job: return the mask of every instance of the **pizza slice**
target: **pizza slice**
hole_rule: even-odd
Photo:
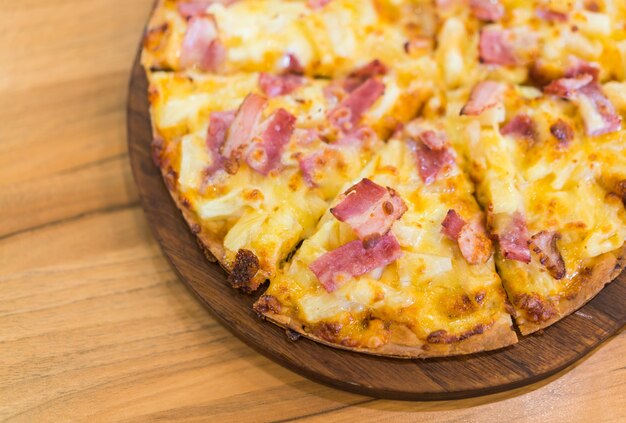
[[[402,83],[393,70],[388,70],[378,61],[355,70],[349,77],[332,81],[288,74],[242,73],[226,75],[162,72],[149,72],[151,111],[155,140],[153,144],[155,159],[162,171],[168,188],[194,231],[208,250],[230,273],[230,283],[249,292],[274,274],[283,260],[302,239],[310,235],[324,211],[346,181],[355,178],[382,143],[381,137],[416,114],[429,91],[393,88]]]
[[[427,357],[468,353],[499,348],[516,342],[504,292],[492,259],[492,243],[484,229],[484,216],[474,199],[472,185],[456,163],[456,157],[441,126],[416,120],[391,139],[333,203],[311,236],[307,238],[291,260],[270,282],[269,288],[255,304],[255,310],[272,322],[329,345],[373,354],[406,357]]]
[[[469,159],[467,166],[477,184],[478,200],[488,214],[489,227],[498,241],[496,263],[509,298],[516,310],[516,321],[523,335],[547,326],[579,308],[618,275],[625,261],[626,215],[622,199],[606,190],[601,181],[608,176],[596,147],[611,145],[611,139],[623,139],[620,130],[621,118],[605,95],[593,67],[587,63],[579,72],[567,68],[563,76],[550,82],[542,90],[492,81],[480,81],[466,96],[465,104],[450,100],[448,125],[455,134],[452,138]],[[609,163],[624,160],[617,157]]]
[[[421,60],[432,47],[433,20],[425,18],[435,15],[432,7],[421,6],[418,13],[403,13],[404,9],[414,9],[410,2],[388,2],[344,0],[321,1],[249,0],[212,1],[162,0],[157,7],[147,28],[142,59],[145,68],[176,70],[195,70],[213,73],[256,72],[290,73],[329,77],[344,76],[354,69],[377,59],[385,63],[410,62],[419,68]]]

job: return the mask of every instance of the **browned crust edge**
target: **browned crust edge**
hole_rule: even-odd
[[[230,277],[237,264],[237,260],[231,261],[227,259],[226,251],[223,245],[223,239],[204,229],[202,224],[195,213],[186,206],[181,199],[174,185],[177,182],[171,180],[170,170],[168,166],[158,162],[154,159],[156,146],[155,142],[158,138],[164,143],[169,142],[159,135],[153,117],[153,113],[152,104],[150,104],[150,120],[153,137],[151,142],[150,149],[154,164],[159,168],[166,187],[173,201],[182,214],[184,219],[191,231],[196,237],[198,243],[207,259],[212,262],[218,262],[221,266],[229,275],[229,281],[233,287],[238,288],[247,293],[255,292],[269,277],[268,271],[258,268],[253,277],[246,283],[240,280],[236,281],[230,280]],[[144,70],[149,84],[154,71],[144,66]]]
[[[148,29],[155,27],[161,17],[158,12],[165,8],[165,4],[166,0],[157,0],[154,5],[149,18],[148,23],[146,27]]]
[[[144,33],[142,37],[142,48],[140,61],[146,72],[146,73],[150,72],[150,68],[156,64],[156,59],[152,53],[145,48],[144,42],[149,31],[159,26],[159,24],[163,24],[163,12],[161,11],[165,9],[165,0],[157,0],[154,5],[150,14],[150,17],[144,29]]]
[[[181,213],[191,231],[196,237],[197,241],[205,256],[211,262],[218,262],[223,269],[231,276],[236,262],[232,263],[226,258],[226,251],[223,245],[223,240],[211,233],[203,229],[201,222],[197,219],[196,215],[187,208],[181,201],[176,190],[171,188],[167,182],[168,178],[168,169],[164,166],[159,165],[155,163],[155,166],[159,167],[163,179],[170,196]],[[247,284],[239,281],[238,287],[229,280],[234,288],[240,288],[243,292],[250,293],[256,291],[268,278],[267,270],[259,269]],[[153,126],[153,134],[156,134],[155,130]]]
[[[177,207],[180,211],[193,234],[197,237],[197,240],[207,259],[212,262],[217,261],[227,272],[231,272],[231,266],[225,259],[225,251],[221,240],[214,236],[214,235],[203,230],[201,224],[194,214],[187,209],[181,202],[176,191],[170,188],[166,183],[166,187],[170,195]],[[167,171],[163,166],[158,166],[161,172],[164,181],[167,180]],[[199,232],[194,231],[194,227],[200,228]]]
[[[468,354],[498,349],[515,344],[518,340],[517,336],[511,325],[500,322],[495,323],[483,333],[474,335],[464,340],[447,344],[436,344],[424,342],[413,336],[410,340],[408,336],[406,344],[402,344],[391,342],[375,349],[350,347],[330,342],[316,336],[307,331],[303,323],[295,319],[269,311],[261,314],[263,318],[283,328],[292,330],[307,338],[325,345],[354,352],[363,353],[371,355],[401,358],[405,359],[442,357]]]
[[[212,262],[216,261],[229,273],[232,267],[225,259],[225,250],[221,240],[213,234],[203,230],[201,222],[197,218],[188,208],[183,205],[176,190],[171,188],[167,182],[168,178],[168,170],[166,166],[161,165],[154,163],[159,169],[166,187],[173,201],[182,214],[184,219],[195,236],[207,259]],[[153,118],[153,113],[152,104],[150,104],[150,121],[153,137],[150,148],[153,155],[154,140],[159,136]],[[150,76],[154,72],[144,65],[144,70],[149,84],[151,79]],[[154,19],[154,12],[163,5],[164,0],[160,0],[155,7],[151,20]]]
[[[626,264],[626,242],[621,248],[604,254],[598,257],[598,261],[594,265],[590,274],[577,276],[581,279],[581,288],[577,293],[575,297],[568,299],[564,298],[557,303],[557,314],[545,321],[541,322],[536,322],[526,321],[521,313],[516,319],[516,323],[519,328],[522,335],[527,335],[549,326],[577,310],[597,295],[607,284],[611,282],[619,275]]]

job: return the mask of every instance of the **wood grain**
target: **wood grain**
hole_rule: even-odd
[[[590,421],[620,422],[626,420],[626,335],[622,332],[573,368],[540,383],[496,395],[456,401],[408,402],[377,400],[332,389],[307,380],[266,359],[230,334],[177,279],[151,234],[138,201],[126,156],[126,143],[124,122],[127,80],[139,37],[153,1],[107,0],[49,2],[41,0],[0,1],[0,184],[0,222],[4,236],[0,236],[0,421],[208,421],[272,421],[300,419],[314,421],[540,421],[563,422]],[[30,184],[29,196],[41,210],[56,209],[56,215],[27,213],[23,191],[5,189],[16,184]],[[55,25],[38,30],[41,19],[32,20],[32,16],[44,16]],[[70,62],[57,61],[58,53],[70,48]],[[70,176],[55,183],[48,182],[64,171]],[[75,199],[83,197],[102,200],[85,204]]]

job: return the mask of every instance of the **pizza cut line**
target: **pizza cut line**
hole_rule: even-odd
[[[413,0],[163,0],[158,2],[145,34],[142,61],[148,76],[154,159],[173,198],[210,259],[216,259],[228,273],[229,284],[247,293],[262,291],[253,308],[267,320],[327,345],[366,353],[402,357],[430,357],[472,353],[501,348],[551,324],[578,309],[618,275],[626,262],[626,131],[622,129],[626,105],[626,5],[619,1]]]

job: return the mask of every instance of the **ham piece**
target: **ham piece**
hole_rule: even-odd
[[[539,18],[548,22],[555,23],[562,23],[567,21],[568,17],[567,13],[560,12],[546,7],[538,7],[535,12]]]
[[[215,3],[219,3],[225,6],[228,6],[236,2],[238,0],[193,0],[191,1],[180,1],[176,4],[178,12],[185,18],[189,19],[196,16],[204,15],[211,4]]]
[[[617,114],[612,102],[604,95],[599,84],[594,81],[579,90],[577,98],[573,100],[578,104],[579,111],[581,111],[587,135],[596,136],[619,131],[621,127],[622,118]]]
[[[419,140],[427,146],[431,150],[435,151],[439,151],[443,150],[446,146],[446,140],[444,135],[440,133],[433,130],[423,130],[419,135]]]
[[[362,241],[358,240],[352,241],[322,255],[310,264],[309,268],[316,276],[326,291],[332,292],[353,278],[363,275],[377,268],[388,265],[402,256],[402,252],[398,240],[389,232],[381,238],[372,248],[365,248]]]
[[[560,238],[560,234],[553,231],[541,231],[532,236],[529,242],[530,247],[533,253],[535,253],[539,261],[548,271],[552,277],[558,280],[563,278],[566,274],[565,264],[557,245],[557,242]]]
[[[542,89],[546,94],[550,94],[569,99],[573,98],[579,91],[581,89],[591,83],[594,79],[592,75],[588,74],[579,74],[579,75],[567,78],[561,78],[553,81]]]
[[[393,223],[403,215],[407,208],[403,200],[393,189],[380,186],[369,179],[365,178],[345,192],[345,198],[338,204],[330,210],[337,219],[350,225],[357,235],[363,241],[363,245],[367,248],[379,241],[383,235],[389,231]]]
[[[384,92],[384,84],[376,78],[370,78],[361,84],[344,99],[337,107],[330,111],[328,117],[330,122],[344,131],[349,132],[356,127],[364,112],[372,106]]]
[[[265,175],[279,166],[283,148],[288,143],[293,132],[296,119],[292,114],[281,108],[272,114],[260,127],[257,132],[258,135],[254,138],[254,142],[250,146],[246,155],[246,162],[249,167],[262,174]]]
[[[348,92],[352,92],[368,79],[373,77],[386,75],[388,71],[387,67],[379,60],[376,59],[350,73],[343,83],[343,88]]]
[[[283,69],[284,73],[289,74],[300,75],[304,74],[304,67],[299,60],[296,55],[291,53],[287,53],[281,58],[280,63],[280,67]]]
[[[313,188],[318,186],[316,180],[316,175],[319,169],[323,167],[326,163],[325,158],[325,151],[317,151],[305,156],[298,158],[299,166],[300,170],[303,176],[304,181],[308,186]]]
[[[585,61],[575,56],[570,56],[568,60],[569,62],[564,76],[568,78],[574,78],[578,76],[587,74],[593,78],[593,81],[598,81],[600,70],[597,64]]]
[[[504,135],[509,135],[513,137],[530,141],[536,141],[538,137],[538,133],[534,122],[531,117],[525,114],[519,114],[515,116],[501,128],[500,132]]]
[[[502,230],[498,230],[497,235],[501,253],[505,259],[514,260],[526,263],[529,263],[531,259],[530,251],[528,246],[529,236],[526,222],[523,214],[519,212],[515,213],[507,217],[504,222],[500,222],[499,226],[503,226]]]
[[[226,59],[226,52],[225,48],[219,39],[217,27],[211,15],[203,16],[195,16],[190,19],[182,43],[180,57],[180,66],[184,68],[192,68],[196,67],[203,71],[217,71]]]
[[[462,254],[466,261],[470,264],[482,264],[488,261],[492,253],[492,243],[486,232],[485,228],[481,220],[476,219],[464,225],[461,229],[457,241]]]
[[[420,177],[424,183],[428,185],[435,181],[438,174],[447,166],[454,164],[455,160],[447,145],[445,134],[429,129],[424,129],[414,125],[410,125],[407,130],[411,137],[407,142],[409,148],[412,152],[414,156]]]
[[[222,155],[227,158],[238,160],[244,148],[251,139],[258,124],[261,118],[262,113],[267,101],[263,96],[252,93],[245,98],[238,110],[229,130],[228,136],[222,150]]]
[[[245,159],[250,168],[264,175],[275,169],[279,166],[283,148],[289,141],[294,130],[296,118],[284,109],[280,108],[261,123],[261,117],[267,101],[265,97],[255,94],[249,94],[245,99],[235,114],[212,113],[210,118],[209,133],[207,139],[207,146],[212,153],[214,158],[221,157],[211,165],[209,175],[222,167],[228,174],[234,174],[238,171],[241,160]]]
[[[441,222],[442,228],[441,232],[445,235],[452,240],[457,240],[461,231],[461,230],[466,223],[455,210],[451,209],[447,212],[445,219]]]
[[[557,119],[557,121],[550,126],[550,131],[552,135],[556,138],[561,146],[566,147],[573,140],[574,136],[574,132],[572,128],[568,123],[561,119]]]
[[[322,8],[327,4],[331,2],[333,0],[307,0],[307,6],[311,8],[312,9],[317,10]]]
[[[463,256],[468,263],[473,264],[480,264],[484,263],[490,258],[492,251],[492,243],[486,233],[484,226],[480,220],[476,220],[466,223],[454,209],[449,209],[442,223],[442,228],[441,232],[450,239],[457,242]]]
[[[300,76],[291,74],[275,75],[265,73],[261,73],[259,77],[259,86],[264,94],[271,98],[283,95],[289,94],[299,87],[304,84],[304,79]]]
[[[178,2],[176,6],[178,11],[184,18],[189,19],[193,17],[203,15],[212,2],[210,1],[191,1],[187,2]]]
[[[505,85],[501,83],[487,80],[480,82],[472,89],[469,100],[462,108],[460,113],[461,115],[478,116],[488,109],[498,106],[502,101],[503,94],[505,89]]]
[[[571,64],[565,73],[565,77],[554,80],[544,87],[544,93],[561,97],[573,101],[578,107],[583,119],[587,135],[596,136],[621,130],[621,118],[610,101],[604,94],[598,80],[600,70],[594,65],[574,57],[570,59]]]
[[[228,111],[224,112],[212,112],[209,118],[209,126],[206,141],[207,148],[211,154],[212,158],[212,163],[204,172],[209,176],[210,176],[223,167],[223,158],[220,153],[220,151],[227,137],[228,131],[235,117],[235,111]]]
[[[499,28],[489,26],[482,29],[480,33],[479,44],[479,54],[481,62],[486,64],[507,65],[516,65],[520,63],[517,57],[514,44],[511,40],[511,36],[509,31]]]
[[[471,11],[474,16],[478,19],[484,21],[497,21],[501,19],[504,15],[505,9],[500,0],[470,0],[469,2]]]

